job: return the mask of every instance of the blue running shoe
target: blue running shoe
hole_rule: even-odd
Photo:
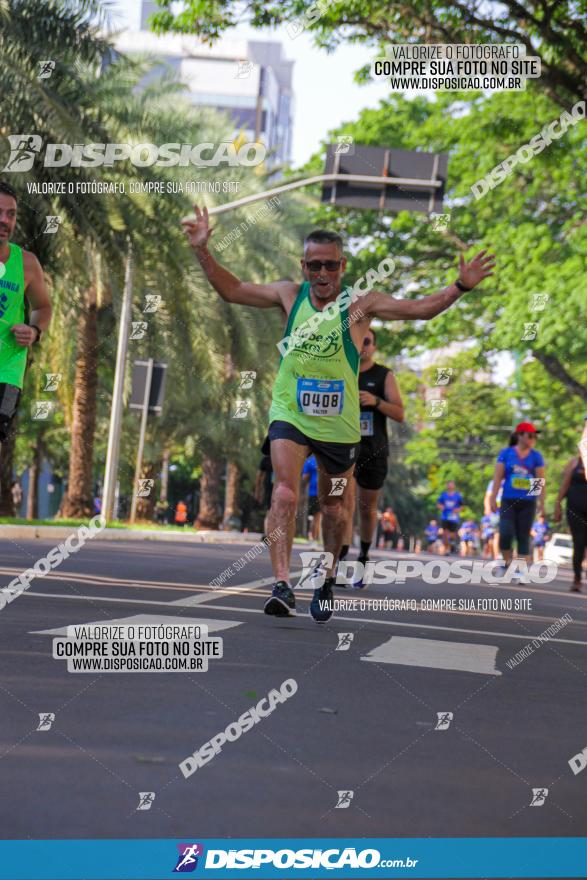
[[[323,624],[330,620],[333,614],[333,588],[335,581],[335,577],[330,577],[325,580],[323,585],[315,590],[310,605],[309,612],[314,621],[318,624]]]
[[[368,585],[365,582],[365,567],[368,561],[368,559],[364,557],[358,557],[357,562],[363,566],[363,573],[358,578],[352,585],[354,589],[364,589]]]
[[[292,616],[296,616],[295,601],[294,594],[287,581],[277,581],[273,588],[271,597],[265,602],[264,609],[264,613],[269,615],[281,617]]]

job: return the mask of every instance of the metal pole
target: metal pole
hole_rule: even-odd
[[[136,463],[131,508],[130,523],[134,523],[136,515],[136,509],[138,501],[138,488],[141,471],[145,437],[149,406],[153,368],[153,359],[149,358],[147,362],[147,368],[144,397],[141,418],[139,441]]]
[[[103,488],[102,513],[107,520],[111,519],[113,506],[118,467],[124,379],[128,338],[132,301],[132,245],[129,237],[128,241],[124,288],[119,330],[115,375],[113,389],[107,453]]]

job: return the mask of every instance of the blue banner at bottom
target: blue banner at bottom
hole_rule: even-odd
[[[560,878],[585,878],[587,874],[587,838],[446,838],[300,839],[66,840],[44,840],[0,841],[0,880],[167,880],[182,875],[220,880],[235,878],[314,880],[321,877],[340,878],[414,878]]]

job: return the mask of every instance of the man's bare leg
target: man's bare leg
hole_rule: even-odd
[[[372,543],[377,525],[377,505],[380,489],[366,489],[359,486],[359,510],[360,538],[361,542],[365,542]]]
[[[348,549],[341,557],[344,558],[349,549],[353,545],[354,524],[356,497],[356,480],[353,478],[349,480],[347,485],[348,493],[346,497],[346,504],[348,516],[342,543],[342,547]]]
[[[271,507],[267,518],[268,534],[271,538],[270,555],[276,581],[285,581],[289,583],[291,554],[294,538],[301,472],[309,451],[308,447],[286,439],[271,440],[271,458],[274,474],[274,482]]]
[[[334,576],[343,539],[348,528],[349,506],[349,497],[352,487],[354,466],[345,472],[334,476],[327,473],[319,464],[318,483],[319,497],[322,514],[322,524],[324,551],[332,554],[333,563],[326,571],[327,577]],[[334,480],[342,480],[346,481],[342,495],[331,495]]]

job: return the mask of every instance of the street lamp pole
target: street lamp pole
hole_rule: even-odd
[[[108,442],[103,491],[102,512],[107,521],[111,519],[117,478],[119,456],[124,380],[132,301],[132,284],[133,276],[132,245],[129,237],[128,241],[124,287],[119,329],[117,355],[113,389]]]

